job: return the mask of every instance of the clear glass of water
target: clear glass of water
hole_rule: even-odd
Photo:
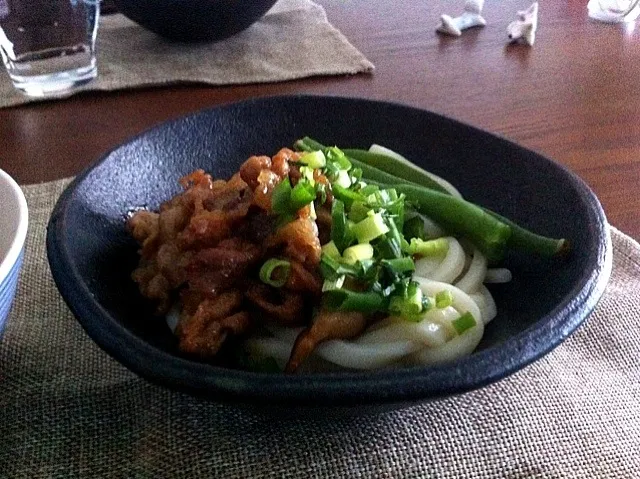
[[[92,80],[97,76],[95,49],[100,7],[99,0],[0,0],[0,51],[4,64],[13,84],[17,89],[30,96],[46,96],[61,93]]]
[[[617,23],[635,21],[640,14],[640,0],[590,0],[588,3],[588,12],[590,17],[596,20],[609,23]]]

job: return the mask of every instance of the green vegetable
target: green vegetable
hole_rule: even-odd
[[[341,276],[348,275],[356,277],[359,275],[360,269],[355,265],[346,264],[335,259],[325,253],[321,254],[320,269],[322,275],[325,280],[335,280]]]
[[[291,191],[290,200],[290,211],[296,211],[310,203],[314,200],[316,196],[316,192],[314,186],[308,181],[300,180],[296,185]]]
[[[332,220],[331,239],[339,251],[342,251],[346,248],[353,242],[354,236],[347,222],[344,204],[341,200],[334,199],[332,206]]]
[[[491,261],[499,261],[504,255],[511,232],[511,227],[502,222],[472,203],[422,187],[415,185],[404,185],[395,185],[398,192],[404,194],[414,202],[419,212],[428,216],[449,231],[467,237]]]
[[[403,233],[405,237],[410,239],[415,238],[424,240],[426,237],[424,226],[424,223],[421,217],[415,216],[404,222],[403,229]]]
[[[470,312],[466,312],[458,318],[452,321],[452,324],[457,333],[460,335],[469,329],[473,328],[477,324],[475,319]]]
[[[330,257],[334,259],[338,260],[342,257],[341,256],[340,252],[333,241],[331,241],[323,245],[321,249],[323,254],[325,254]]]
[[[412,238],[406,250],[409,254],[424,257],[437,257],[444,256],[448,253],[449,243],[446,238],[439,238],[432,240],[424,240],[417,238]]]
[[[341,186],[337,184],[332,184],[332,190],[334,197],[345,203],[344,204],[347,209],[351,207],[354,202],[359,202],[364,203],[366,199],[363,195],[358,192],[352,190]]]
[[[387,268],[393,274],[397,275],[401,275],[415,271],[415,264],[413,260],[409,257],[401,257],[403,258],[391,259],[384,259],[380,261],[381,265]]]
[[[369,244],[359,244],[351,246],[345,249],[343,253],[343,257],[344,261],[348,264],[354,264],[358,261],[369,260],[373,258],[374,254],[373,247]]]
[[[556,239],[539,235],[528,230],[522,227],[510,220],[490,210],[483,209],[489,214],[510,227],[512,232],[508,242],[508,246],[516,250],[531,254],[550,257],[557,256],[565,256],[570,250],[570,244],[568,240],[564,239]]]
[[[343,188],[349,188],[351,185],[351,180],[348,170],[338,170],[338,173],[336,177],[332,182],[332,186],[339,186]]]
[[[401,295],[395,295],[391,297],[388,310],[394,314],[399,315],[408,320],[415,321],[419,320],[419,316],[423,311],[423,294],[416,282],[410,282],[402,293]]]
[[[384,219],[380,213],[376,213],[369,216],[363,220],[355,224],[352,228],[352,230],[358,242],[363,243],[369,242],[376,238],[385,234],[389,231],[389,227],[385,223]]]
[[[288,177],[278,183],[272,192],[271,203],[272,211],[277,214],[286,214],[290,212],[290,200],[292,188]]]
[[[448,290],[443,290],[436,294],[435,301],[437,309],[443,309],[448,307],[452,305],[453,301],[453,294]]]
[[[439,183],[433,180],[425,170],[405,160],[401,161],[397,158],[393,158],[389,156],[358,149],[344,149],[345,156],[379,169],[387,173],[402,179],[415,183],[442,193],[448,194],[447,190],[442,187]]]
[[[287,215],[296,213],[301,208],[312,202],[316,197],[316,190],[313,184],[306,180],[300,180],[293,189],[288,177],[278,183],[272,192],[271,205],[273,212],[280,215]]]
[[[311,151],[304,154],[300,157],[299,161],[307,165],[311,168],[316,169],[324,167],[326,164],[326,159],[324,154],[322,150],[318,150],[316,151]]]
[[[344,289],[329,290],[324,292],[323,297],[324,303],[327,309],[335,311],[355,311],[365,313],[372,313],[385,309],[386,302],[383,296],[375,292],[357,292]]]
[[[260,270],[259,275],[260,280],[266,284],[274,287],[279,288],[285,285],[289,277],[291,265],[289,261],[274,259],[268,259],[263,265]]]

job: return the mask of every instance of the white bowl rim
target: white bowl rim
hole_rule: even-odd
[[[0,284],[4,281],[18,259],[23,247],[26,237],[28,226],[28,210],[27,203],[21,188],[11,176],[0,168],[0,182],[6,183],[15,196],[19,212],[18,221],[18,226],[15,231],[8,250],[4,258],[0,260]]]

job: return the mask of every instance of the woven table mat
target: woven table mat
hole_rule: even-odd
[[[471,393],[394,412],[360,417],[331,419],[299,417],[295,414],[276,419],[201,400],[149,384],[110,358],[91,341],[68,310],[53,284],[45,254],[45,229],[53,205],[68,181],[61,181],[24,187],[31,215],[23,269],[15,304],[0,345],[0,477],[5,478],[273,478],[346,477],[369,478],[640,478],[640,245],[612,227],[613,273],[603,298],[585,325],[544,358],[504,380]]]
[[[120,14],[101,17],[97,43],[98,78],[71,93],[89,90],[113,90],[181,83],[200,83],[216,85],[246,84],[284,81],[319,75],[353,74],[373,71],[373,65],[335,28],[329,23],[324,8],[308,0],[280,0],[264,17],[246,30],[220,42],[195,44],[176,43],[164,39],[144,29]],[[41,100],[28,97],[14,89],[6,72],[0,73],[0,108]],[[56,98],[64,98],[68,93]]]

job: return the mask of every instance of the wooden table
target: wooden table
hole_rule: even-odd
[[[123,140],[159,122],[206,107],[254,96],[304,92],[358,96],[396,101],[429,109],[502,135],[561,162],[580,175],[599,196],[611,223],[640,240],[640,194],[640,88],[640,36],[633,25],[607,25],[587,19],[586,0],[546,0],[541,6],[537,39],[534,47],[507,45],[506,25],[515,18],[516,11],[528,7],[527,0],[486,1],[484,14],[489,26],[464,33],[460,39],[437,35],[434,28],[441,13],[460,14],[463,2],[444,0],[322,0],[330,20],[377,66],[374,74],[349,77],[324,77],[286,83],[212,88],[191,86],[110,93],[91,93],[60,101],[0,110],[0,166],[22,183],[40,182],[74,175]]]

